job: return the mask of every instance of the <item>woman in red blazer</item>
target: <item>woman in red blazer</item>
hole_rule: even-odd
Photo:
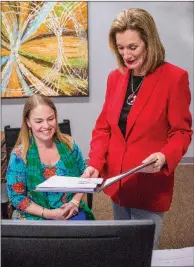
[[[108,77],[105,103],[96,123],[92,136],[90,157],[84,177],[96,177],[100,174],[105,179],[122,173],[140,164],[155,160],[157,161],[149,167],[144,168],[142,172],[136,173],[127,177],[105,189],[104,192],[110,196],[113,202],[114,219],[152,219],[156,222],[155,247],[157,247],[161,229],[163,213],[169,210],[172,199],[174,180],[174,170],[187,150],[190,143],[192,134],[191,125],[192,120],[189,108],[191,98],[190,94],[188,76],[187,71],[164,61],[165,52],[152,17],[146,10],[130,8],[120,13],[114,21],[109,34],[109,44],[117,58],[119,68],[111,72]]]

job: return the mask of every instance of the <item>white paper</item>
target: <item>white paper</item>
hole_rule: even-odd
[[[36,189],[47,188],[87,188],[96,188],[98,184],[102,184],[103,179],[101,178],[81,178],[77,177],[61,176],[53,176],[51,177],[42,183],[37,186]]]
[[[47,188],[41,187],[40,188],[36,188],[35,191],[40,192],[54,192],[61,193],[59,192],[64,193],[64,192],[79,193],[92,193],[96,192],[96,188],[70,188],[66,187],[58,188],[59,187],[53,188],[55,187],[50,188],[46,187]]]
[[[194,267],[194,247],[188,247],[186,248],[177,249],[161,250],[153,250],[152,259],[152,265],[150,265],[154,267],[161,266],[178,266],[185,266],[183,267],[190,266]]]

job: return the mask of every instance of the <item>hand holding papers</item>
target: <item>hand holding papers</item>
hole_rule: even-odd
[[[44,182],[35,187],[35,191],[48,192],[77,192],[90,193],[99,192],[109,186],[125,177],[129,175],[137,172],[147,166],[154,163],[156,161],[153,161],[148,163],[140,165],[126,172],[116,176],[108,179],[104,181],[102,178],[81,178],[77,177],[59,176],[53,176]]]

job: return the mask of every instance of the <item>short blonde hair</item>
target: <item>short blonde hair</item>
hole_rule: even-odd
[[[22,157],[25,163],[26,163],[26,158],[27,152],[29,148],[30,143],[30,139],[29,128],[27,122],[30,116],[30,112],[34,109],[39,105],[46,105],[53,109],[55,114],[56,122],[56,131],[54,135],[54,138],[64,143],[72,150],[73,148],[72,140],[70,136],[65,134],[61,133],[58,125],[57,111],[56,107],[50,98],[46,96],[38,94],[34,94],[28,98],[24,106],[22,120],[22,124],[19,135],[15,147],[19,146],[17,145],[22,145]]]
[[[127,30],[133,30],[137,31],[140,37],[144,43],[147,51],[147,55],[145,61],[145,68],[146,74],[153,72],[154,70],[164,62],[165,54],[165,50],[161,42],[157,29],[156,25],[153,18],[146,10],[138,8],[129,8],[119,13],[113,22],[109,32],[109,45],[111,49],[116,56],[118,65],[122,70],[125,66],[122,56],[119,53],[117,48],[116,39],[116,33],[121,33]]]

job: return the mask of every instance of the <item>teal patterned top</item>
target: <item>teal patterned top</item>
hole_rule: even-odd
[[[19,146],[12,151],[6,174],[8,195],[10,202],[16,209],[13,214],[13,219],[21,219],[25,220],[26,219],[31,220],[36,219],[36,217],[26,212],[26,209],[30,204],[33,200],[27,187],[27,168],[21,156],[22,148],[23,147]],[[42,182],[54,175],[61,176],[68,176],[68,171],[63,163],[61,159],[54,165],[50,166],[41,163]],[[68,193],[45,192],[45,196],[49,202],[50,208],[58,208],[67,202],[66,197]],[[75,142],[73,148],[73,153],[76,159],[78,168],[79,168],[80,176],[84,172],[85,168],[85,163],[81,152],[77,144]]]

